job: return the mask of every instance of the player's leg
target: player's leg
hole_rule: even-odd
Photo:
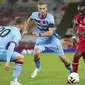
[[[66,68],[67,68],[70,73],[72,72],[72,66],[69,61],[64,54],[64,52],[61,45],[59,44],[58,43],[57,47],[51,48],[53,51],[57,53],[60,59],[64,64]]]
[[[32,74],[31,77],[32,78],[36,77],[36,76],[40,70],[40,58],[39,54],[45,49],[45,47],[40,45],[36,45],[34,49],[34,60],[36,68]]]
[[[76,51],[74,55],[72,64],[73,72],[77,72],[78,70],[79,61],[82,55],[83,55],[82,52]]]
[[[14,52],[12,57],[11,60],[11,61],[15,61],[14,69],[12,79],[12,81],[10,85],[16,85],[14,84],[18,85],[22,85],[18,82],[18,78],[20,74],[22,69],[24,56],[23,55],[16,52]]]
[[[14,52],[11,58],[11,61],[15,62],[13,75],[12,79],[12,83],[11,81],[10,85],[21,85],[17,80],[20,74],[23,64],[23,57],[24,59],[23,55],[20,54],[16,52]],[[7,50],[1,50],[0,53],[0,61],[5,62],[6,62]]]
[[[72,66],[69,61],[66,57],[65,55],[61,55],[63,56],[59,56],[60,60],[62,61],[69,72],[72,73]]]

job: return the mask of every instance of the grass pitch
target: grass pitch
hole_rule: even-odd
[[[30,77],[32,72],[34,71],[35,67],[33,60],[33,56],[31,55],[25,55],[24,61],[24,65],[20,76],[19,77],[19,82],[23,83],[21,84],[24,85],[66,85],[66,81],[69,74],[69,73],[63,64],[59,59],[57,55],[52,53],[44,53],[40,55],[41,57],[41,72],[36,76],[37,77],[33,79]],[[15,64],[11,63],[11,65],[10,71],[8,71],[8,72],[4,70],[4,64],[6,63],[0,63],[0,85],[9,85],[10,81],[11,81],[13,70],[13,65]],[[78,70],[80,78],[80,82],[74,85],[85,85],[85,65],[82,59],[82,58],[80,59],[79,72]],[[71,63],[72,61],[73,53],[65,53],[65,54],[69,60]]]

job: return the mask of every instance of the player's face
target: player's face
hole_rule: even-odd
[[[43,5],[38,5],[38,11],[41,13],[39,14],[43,16],[44,15],[46,15],[47,9],[47,5],[45,4],[41,4]]]
[[[81,7],[78,11],[81,15],[83,17],[85,17],[85,7]]]
[[[85,17],[85,10],[79,13],[82,15],[80,16]]]

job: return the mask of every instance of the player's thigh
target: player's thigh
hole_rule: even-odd
[[[16,56],[16,60],[20,60],[21,58],[21,60],[24,59],[24,56],[21,54],[17,52],[14,52]]]
[[[57,53],[57,55],[61,57],[62,55],[63,57],[64,53],[63,49],[61,45],[58,45],[54,47],[49,48],[52,50],[56,53]]]
[[[3,50],[5,51],[0,52],[0,61],[2,62],[6,62],[7,58],[7,50]],[[13,52],[13,53],[10,60],[11,62],[17,60],[17,59],[21,59],[22,58],[21,54],[17,53],[18,52]]]

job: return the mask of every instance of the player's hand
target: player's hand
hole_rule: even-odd
[[[27,30],[26,30],[22,32],[22,37],[27,34]]]
[[[77,40],[75,36],[73,36],[72,39],[74,47],[78,46],[77,45]]]
[[[33,35],[37,37],[39,37],[39,34],[36,32],[32,32]]]
[[[77,40],[75,36],[72,37],[73,43],[77,44]]]
[[[5,66],[5,70],[8,71],[9,71],[10,67],[10,62],[6,62]]]

